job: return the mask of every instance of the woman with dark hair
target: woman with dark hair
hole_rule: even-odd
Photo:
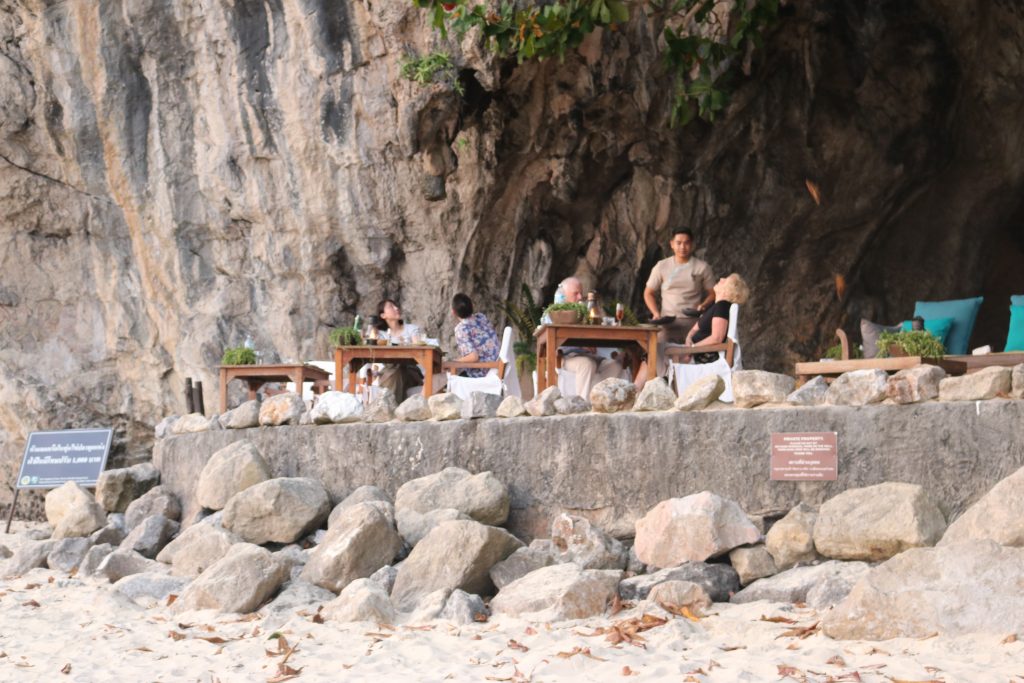
[[[497,360],[500,352],[498,338],[493,326],[484,314],[474,311],[472,301],[466,294],[458,293],[452,298],[452,312],[460,321],[454,329],[457,351],[461,356],[455,360],[463,362],[492,362]],[[488,372],[484,369],[465,369],[460,374],[471,377],[484,377]]]
[[[380,301],[377,307],[377,321],[376,325],[381,337],[395,343],[408,344],[421,333],[418,326],[404,321],[400,307],[396,301],[387,298]],[[392,391],[398,404],[405,400],[407,391],[413,387],[422,386],[424,382],[423,374],[415,364],[385,364],[378,378],[379,385]]]

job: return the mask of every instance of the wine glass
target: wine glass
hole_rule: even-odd
[[[622,321],[624,317],[624,305],[620,302],[616,303],[615,312],[615,316],[617,326],[622,326]]]

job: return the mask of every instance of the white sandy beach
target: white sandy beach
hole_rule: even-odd
[[[297,613],[283,623],[265,624],[262,615],[223,615],[212,612],[176,613],[166,605],[141,607],[92,577],[82,579],[38,568],[19,578],[0,582],[0,680],[5,681],[360,681],[701,681],[1024,681],[1024,641],[1005,634],[903,639],[881,642],[835,641],[812,629],[821,616],[811,609],[763,602],[744,605],[716,604],[698,621],[668,614],[647,601],[610,616],[546,625],[503,617],[461,628],[441,621],[418,625],[398,625],[317,623],[314,610]],[[613,627],[626,634],[645,613],[660,624],[634,634],[641,639],[614,643]],[[0,542],[13,549],[24,539],[15,534],[0,537]]]

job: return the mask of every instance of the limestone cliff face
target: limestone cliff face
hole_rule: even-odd
[[[0,0],[0,449],[10,465],[30,430],[113,423],[124,455],[145,456],[154,422],[181,409],[183,377],[203,378],[211,406],[221,350],[251,334],[269,358],[326,358],[328,330],[388,294],[399,299],[413,319],[444,335],[452,329],[446,303],[455,291],[468,291],[487,309],[526,282],[540,293],[571,272],[586,276],[603,295],[639,302],[644,279],[675,224],[695,226],[704,257],[720,272],[739,271],[755,286],[741,324],[746,363],[776,369],[819,351],[837,324],[853,325],[860,314],[888,321],[908,317],[914,299],[992,293],[992,333],[1005,333],[1004,293],[1024,287],[1020,274],[1024,131],[1022,115],[1024,12],[1016,3],[799,1],[789,4],[721,121],[671,131],[666,124],[671,89],[654,47],[661,28],[639,17],[619,32],[598,33],[563,63],[517,65],[495,60],[472,40],[442,42],[406,0]],[[460,68],[465,97],[442,84],[423,88],[399,77],[401,59],[435,49],[449,50]],[[819,207],[805,189],[808,178],[822,189]],[[841,299],[832,285],[837,274],[849,283]]]

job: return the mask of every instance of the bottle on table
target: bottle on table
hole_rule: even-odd
[[[601,319],[600,312],[597,305],[595,292],[589,292],[587,299],[587,318],[586,322],[589,324],[596,325],[601,323]]]
[[[566,302],[566,296],[563,285],[560,283],[557,288],[554,297],[554,304],[562,303]]]

